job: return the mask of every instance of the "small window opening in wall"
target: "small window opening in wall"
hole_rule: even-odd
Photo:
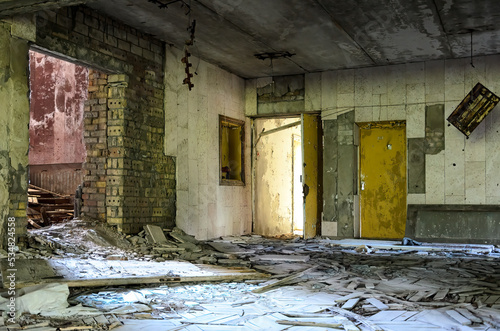
[[[244,121],[233,119],[219,114],[219,130],[220,172],[220,185],[244,185],[244,135]]]

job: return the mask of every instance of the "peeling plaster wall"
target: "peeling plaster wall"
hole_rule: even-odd
[[[293,135],[301,136],[301,126],[299,125],[281,131],[272,133],[261,137],[255,147],[255,186],[256,190],[255,195],[255,225],[254,232],[262,235],[271,236],[292,233],[293,203],[293,187],[292,183],[293,179]],[[299,118],[290,118],[288,119],[257,119],[255,122],[255,132],[261,133],[264,128],[265,132],[297,121]]]
[[[443,60],[379,67],[322,72],[305,75],[305,111],[321,110],[325,133],[324,158],[325,179],[324,186],[326,200],[324,202],[323,236],[355,237],[359,235],[357,202],[356,178],[341,176],[342,168],[347,172],[353,155],[340,152],[337,141],[340,131],[355,132],[353,140],[343,147],[354,151],[357,139],[354,123],[377,121],[406,120],[408,145],[408,176],[411,180],[407,200],[409,205],[500,205],[500,109],[494,109],[467,139],[445,120],[473,87],[480,82],[496,94],[500,95],[500,55],[473,58],[475,69],[470,64],[470,59]],[[250,116],[258,116],[257,89],[270,83],[269,77],[246,81],[246,113]],[[344,212],[344,221],[340,222],[338,205],[349,206]],[[345,127],[345,116],[353,114],[355,120]],[[340,182],[348,194],[344,198],[338,194]],[[442,116],[438,122],[434,116]]]
[[[16,231],[19,236],[25,233],[26,221],[27,186],[28,180],[27,168],[28,160],[28,128],[29,114],[28,55],[28,41],[25,36],[12,32],[17,28],[32,27],[30,21],[26,20],[19,24],[14,21],[0,21],[0,150],[0,248],[5,247],[7,237],[6,233],[8,217],[16,217]]]
[[[413,139],[420,139],[425,165],[425,171],[421,171],[422,164],[413,169],[410,161],[408,172],[414,182],[424,183],[425,189],[418,193],[408,194],[408,204],[421,205],[433,205],[437,204],[452,205],[500,205],[500,195],[500,111],[497,106],[467,139],[454,127],[444,120],[444,128],[435,128],[429,133],[429,123],[434,122],[429,112],[439,112],[444,106],[444,119],[446,119],[476,83],[480,82],[496,94],[500,94],[500,82],[497,77],[500,73],[500,55],[474,58],[474,69],[470,64],[470,59],[434,61],[393,66],[325,72],[311,76],[309,82],[314,79],[321,92],[312,102],[321,107],[323,119],[336,121],[339,115],[354,110],[355,122],[363,122],[397,120],[407,120],[407,136],[409,143]],[[444,140],[437,139],[440,130],[444,130]],[[323,235],[336,235],[333,230]],[[430,138],[434,143],[427,147]],[[306,89],[306,95],[313,94]],[[410,157],[413,150],[408,150]],[[439,149],[428,147],[439,146]]]
[[[29,159],[30,165],[77,163],[84,163],[86,155],[83,139],[83,126],[84,102],[87,96],[88,84],[88,69],[78,65],[36,52],[30,52],[30,83],[31,87],[30,134],[30,146]]]
[[[190,61],[197,72],[193,79],[194,87],[191,92],[182,82],[185,77],[185,66],[180,62],[184,52],[172,47],[167,47],[166,58],[165,105],[165,154],[176,157],[177,163],[177,211],[176,224],[186,232],[201,240],[220,236],[245,234],[251,231],[250,129],[249,120],[245,118],[244,92],[244,80],[210,64],[192,57]],[[219,114],[245,121],[245,186],[219,186],[219,131],[218,126]]]

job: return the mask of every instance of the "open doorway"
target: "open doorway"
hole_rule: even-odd
[[[88,97],[89,77],[89,69],[79,65],[45,54],[30,50],[29,54],[30,64],[30,111],[29,134],[29,183],[27,216],[29,220],[28,227],[37,228],[74,217],[74,199],[76,190],[83,182],[84,177],[83,166],[87,154],[84,138],[84,104]]]
[[[289,234],[302,235],[304,220],[303,214],[302,177],[301,117],[292,117],[288,118],[255,119],[254,155],[255,187],[254,195],[255,199],[254,232],[262,235],[271,236],[287,235]]]

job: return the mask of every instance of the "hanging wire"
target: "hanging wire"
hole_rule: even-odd
[[[270,57],[271,76],[272,82],[271,80],[272,90],[272,94],[274,97],[275,93],[275,89],[274,74],[273,57]]]
[[[473,68],[475,68],[474,64],[473,63],[473,30],[470,30],[470,52],[471,50],[470,59],[471,62],[470,63]]]

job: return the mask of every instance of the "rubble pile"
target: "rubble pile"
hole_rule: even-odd
[[[176,261],[190,261],[196,264],[211,264],[230,268],[249,267],[268,274],[270,278],[236,282],[193,284],[168,283],[168,285],[130,286],[115,286],[110,282],[109,286],[97,288],[72,288],[60,316],[23,315],[21,321],[35,330],[64,330],[61,326],[92,330],[137,330],[147,325],[147,330],[284,330],[290,328],[294,330],[318,329],[327,330],[402,330],[423,329],[460,330],[500,330],[500,251],[498,247],[485,245],[448,245],[426,244],[412,246],[390,243],[319,239],[306,240],[293,236],[282,238],[266,238],[256,235],[220,238],[208,241],[199,241],[177,228],[165,230],[148,224],[140,234],[126,236],[118,233],[111,227],[86,220],[80,220],[31,231],[27,248],[17,253],[20,259],[74,259],[107,261],[120,260],[150,262],[156,264],[167,264]]]

